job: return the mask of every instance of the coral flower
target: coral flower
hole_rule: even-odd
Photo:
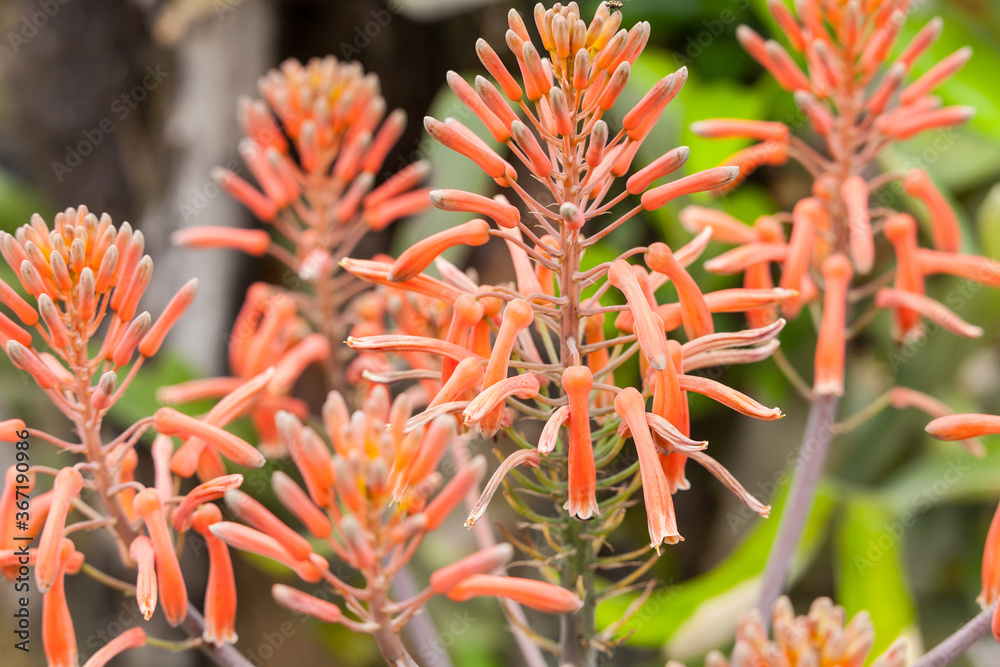
[[[237,640],[235,629],[235,622],[237,603],[236,587],[228,547],[210,531],[210,526],[222,520],[221,512],[216,505],[206,504],[196,510],[193,517],[193,527],[205,540],[208,551],[209,563],[209,574],[206,589],[204,613],[205,625],[203,636],[204,641],[213,645],[234,644]]]

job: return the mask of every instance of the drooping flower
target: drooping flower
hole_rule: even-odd
[[[228,547],[210,531],[210,527],[222,520],[221,512],[215,504],[204,504],[195,511],[192,524],[194,528],[205,540],[208,551],[209,571],[205,597],[204,616],[205,623],[203,638],[205,642],[217,646],[236,643],[235,623],[237,604],[236,584]]]

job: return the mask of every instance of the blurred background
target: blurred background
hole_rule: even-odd
[[[432,184],[489,193],[493,183],[426,139],[419,119],[428,113],[441,118],[457,105],[444,83],[449,68],[470,78],[481,71],[473,46],[480,35],[501,50],[510,6],[529,16],[533,2],[480,0],[3,0],[0,11],[0,228],[11,232],[37,211],[50,221],[55,212],[82,203],[142,229],[157,270],[145,307],[155,314],[192,275],[202,281],[199,297],[156,362],[134,385],[111,418],[122,426],[155,410],[157,386],[224,371],[226,336],[249,282],[268,278],[276,267],[231,253],[171,249],[168,234],[186,225],[256,225],[252,218],[213,184],[208,171],[218,164],[242,171],[237,151],[236,99],[254,93],[256,78],[285,59],[334,55],[378,73],[389,106],[405,108],[412,122],[386,166],[389,170],[426,156],[435,166]],[[888,411],[835,441],[824,485],[797,563],[792,598],[800,614],[814,597],[830,595],[851,614],[867,608],[876,626],[878,652],[902,634],[919,646],[935,644],[976,613],[983,542],[1000,492],[1000,442],[987,442],[989,456],[975,460],[955,444],[934,442],[923,433],[924,415]],[[670,656],[698,666],[709,648],[728,648],[739,613],[751,606],[780,511],[764,522],[742,508],[712,477],[689,465],[692,488],[675,497],[683,543],[666,550],[652,573],[662,583],[628,628],[613,664],[660,665]],[[733,33],[744,22],[770,37],[777,34],[763,0],[630,0],[624,4],[625,26],[647,19],[653,35],[618,108],[627,109],[661,77],[683,65],[690,69],[689,83],[640,153],[639,165],[680,144],[691,146],[690,171],[715,166],[742,143],[699,139],[686,128],[694,121],[716,116],[777,120],[796,118],[793,102],[739,47]],[[970,65],[939,91],[946,103],[975,105],[977,119],[958,132],[932,133],[886,153],[886,168],[923,167],[950,192],[966,231],[966,251],[1000,257],[1000,86],[1000,8],[994,0],[923,1],[915,3],[901,43],[936,14],[946,19],[944,36],[917,68],[920,72],[964,44],[976,49]],[[935,331],[903,350],[891,344],[890,317],[882,314],[854,348],[842,418],[860,410],[895,383],[927,392],[961,411],[1000,412],[1000,295],[968,281],[934,280],[929,291],[987,333],[972,343]],[[694,401],[692,434],[711,441],[711,452],[760,498],[779,504],[804,423],[806,405],[771,362],[724,369],[712,376],[788,414],[781,422],[758,423]],[[288,573],[237,554],[240,650],[256,665],[381,665],[370,638],[296,617],[274,607],[269,583],[288,580]],[[431,604],[438,639],[413,648],[421,665],[486,666],[520,664],[496,602],[479,600],[467,605]],[[134,603],[78,576],[69,584],[82,656],[140,619]],[[809,190],[808,178],[794,167],[762,170],[724,199],[694,201],[723,208],[744,221],[790,207]],[[0,360],[0,418],[21,417],[58,435],[67,428],[35,387]],[[595,263],[656,238],[677,246],[688,239],[672,206],[638,220],[613,235],[592,255]],[[357,255],[391,252],[461,219],[434,211],[369,237]],[[414,566],[416,580],[475,547],[458,520],[426,542]],[[801,318],[782,333],[782,347],[794,365],[808,373],[815,336],[809,318]],[[113,664],[207,665],[197,653],[171,654],[150,649],[128,653]],[[485,251],[459,258],[492,282],[511,274],[500,253]],[[625,551],[647,540],[643,510],[633,511],[612,546]],[[38,600],[33,650],[29,657],[0,645],[0,663],[42,665]],[[965,666],[1000,665],[997,645],[984,641],[967,656]],[[598,615],[604,624],[617,620],[630,598],[603,604]],[[698,273],[705,290],[735,286],[731,280]],[[204,567],[196,542],[184,555],[192,574]],[[248,477],[249,492],[267,498],[264,474]],[[203,596],[204,575],[191,574],[192,598]],[[57,459],[41,445],[32,451],[37,464]],[[12,586],[2,586],[3,618],[11,607]],[[744,323],[733,317],[718,328],[739,329]],[[587,19],[599,2],[581,1]],[[87,548],[88,555],[103,547],[98,535]],[[512,521],[501,509],[492,519]],[[171,636],[154,622],[153,634]]]

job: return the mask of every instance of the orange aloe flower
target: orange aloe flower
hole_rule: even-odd
[[[75,667],[79,664],[77,643],[72,620],[67,603],[64,585],[64,577],[68,570],[73,570],[74,546],[71,541],[60,536],[55,568],[51,583],[46,589],[43,600],[42,617],[42,638],[47,664],[53,667]]]
[[[188,601],[187,590],[166,521],[162,501],[154,489],[145,489],[136,496],[134,503],[135,511],[145,524],[154,550],[158,584],[157,589],[165,617],[172,626],[178,626],[188,614]]]
[[[570,515],[585,520],[599,513],[596,496],[596,474],[590,426],[590,393],[593,383],[593,375],[587,366],[569,367],[563,372],[562,385],[569,402],[568,492],[569,498],[564,508],[568,510]]]
[[[83,478],[76,469],[67,467],[60,470],[56,477],[53,489],[54,493],[48,516],[41,534],[35,577],[38,588],[43,593],[47,592],[55,581],[62,558],[63,535],[72,499],[79,494],[83,487]]]
[[[809,257],[801,250],[802,277],[793,287],[754,283],[738,293],[706,295],[687,270],[708,245],[711,230],[682,247],[631,248],[612,260],[584,268],[589,249],[607,235],[688,194],[727,188],[741,172],[731,164],[702,172],[679,173],[690,153],[686,147],[671,148],[646,164],[637,164],[655,127],[688,78],[685,68],[661,78],[633,108],[612,113],[652,32],[648,23],[622,28],[622,14],[607,3],[598,3],[592,20],[584,20],[578,2],[535,6],[535,37],[516,10],[508,14],[510,65],[482,39],[475,49],[489,76],[466,82],[452,72],[447,81],[473,120],[425,118],[424,127],[434,140],[461,155],[495,181],[502,194],[444,189],[431,192],[433,205],[456,216],[455,228],[416,244],[396,261],[343,260],[340,265],[396,297],[350,334],[349,346],[372,355],[362,377],[376,384],[411,383],[405,391],[423,411],[406,420],[405,432],[423,434],[443,417],[454,423],[459,441],[505,433],[518,447],[504,457],[469,515],[467,526],[477,524],[497,488],[530,467],[539,470],[530,488],[556,501],[551,515],[522,503],[517,492],[508,496],[539,534],[519,545],[532,559],[545,560],[547,551],[579,555],[566,561],[560,581],[593,602],[588,583],[604,561],[601,546],[631,503],[630,496],[643,488],[652,546],[679,541],[671,492],[684,487],[683,462],[706,446],[688,437],[686,391],[700,392],[754,417],[774,420],[782,414],[720,384],[692,378],[690,371],[721,363],[751,363],[773,354],[782,324],[776,316],[745,337],[718,339],[712,312],[744,312],[785,306],[807,291]],[[510,257],[512,283],[483,285],[436,254],[457,243],[488,248],[489,236],[497,236]],[[424,511],[426,527],[436,527],[448,512],[438,510],[446,496],[449,512],[481,473],[465,465]],[[366,498],[351,484],[357,463],[342,453],[334,461],[337,493],[352,516],[360,516]],[[640,465],[610,474],[622,445],[616,426],[624,420],[638,450]],[[789,252],[783,236],[770,228],[749,237],[781,249],[750,264],[783,263]],[[759,512],[767,513],[723,468],[706,456],[698,460]],[[640,387],[620,387],[620,365],[635,355],[643,372]],[[775,161],[789,152],[782,131],[771,128],[778,140],[760,159]],[[503,581],[491,587],[488,573],[473,577],[491,594],[503,596]],[[408,465],[417,457],[415,442],[404,440],[399,457]],[[677,303],[661,302],[660,290],[670,281],[678,287]],[[350,524],[350,547],[366,534],[360,525]],[[691,346],[690,351],[672,338],[681,326]],[[647,417],[644,398],[654,394],[653,417]],[[495,149],[477,133],[484,129],[502,149]],[[472,583],[458,584],[460,595],[472,595]],[[625,305],[612,304],[616,290],[625,296]],[[406,489],[418,490],[424,482],[409,480]],[[592,641],[579,648],[585,653],[595,650]],[[644,267],[628,260],[643,255]],[[524,428],[535,421],[542,432]],[[440,277],[426,275],[432,265]],[[593,627],[580,636],[594,637]],[[559,440],[567,424],[565,445]]]
[[[142,628],[136,627],[124,631],[97,651],[84,663],[83,667],[105,667],[111,659],[127,650],[146,646],[147,636]]]
[[[658,550],[662,543],[673,544],[684,539],[678,533],[671,494],[666,478],[657,456],[651,433],[646,422],[645,403],[638,391],[633,388],[626,388],[619,393],[615,401],[615,410],[630,430],[639,458],[643,489],[651,546]]]
[[[446,595],[452,600],[465,601],[477,596],[488,596],[512,599],[523,605],[548,613],[563,614],[575,612],[583,605],[582,601],[572,592],[549,583],[520,578],[482,574],[474,574],[467,577],[449,589]]]
[[[204,614],[205,624],[203,638],[205,642],[216,646],[236,643],[235,622],[237,603],[236,586],[228,547],[210,531],[210,526],[222,520],[221,512],[216,505],[206,504],[195,510],[192,526],[205,540],[208,551],[209,563],[209,573],[206,588]]]
[[[155,566],[155,551],[152,543],[148,537],[141,535],[134,539],[130,546],[129,553],[137,566],[136,596],[138,607],[145,620],[149,621],[155,611],[157,600],[157,584]]]

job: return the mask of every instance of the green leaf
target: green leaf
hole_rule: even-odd
[[[879,502],[893,511],[898,517],[921,514],[934,507],[958,501],[975,502],[988,499],[993,500],[1000,491],[1000,450],[993,448],[986,457],[979,459],[966,452],[959,443],[935,443],[933,451],[901,470],[878,494]]]
[[[759,582],[780,521],[781,509],[788,484],[781,489],[770,520],[758,520],[745,540],[721,563],[710,571],[684,582],[655,591],[640,611],[620,631],[620,635],[631,633],[625,644],[652,648],[665,644],[671,656],[682,659],[701,654],[712,648],[731,642],[738,617],[753,605],[759,589]],[[832,492],[823,485],[818,493],[793,564],[793,577],[805,570],[824,538],[834,505]],[[637,595],[626,595],[614,598],[599,605],[597,611],[597,626],[604,628],[618,620]],[[734,531],[750,520],[745,515],[731,514],[726,518]]]
[[[903,563],[903,537],[906,527],[886,503],[856,497],[848,503],[837,533],[835,556],[837,589],[836,601],[845,608],[849,618],[862,611],[869,612],[875,631],[874,646],[869,658],[869,663],[901,635],[915,632],[916,610],[911,596]]]

